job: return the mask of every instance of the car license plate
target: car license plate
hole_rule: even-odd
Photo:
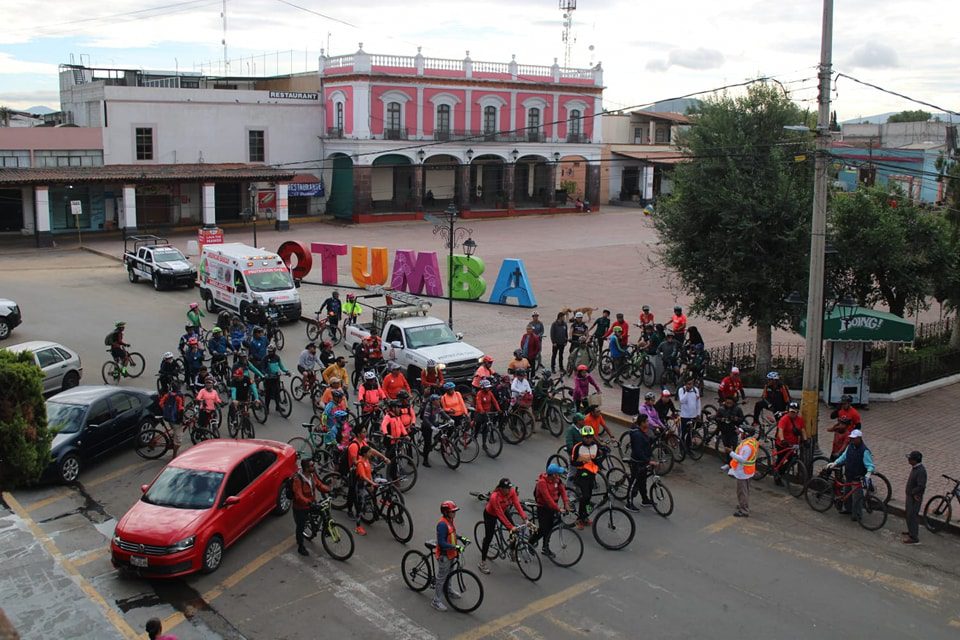
[[[148,559],[145,557],[131,556],[130,561],[130,565],[137,567],[148,567]]]

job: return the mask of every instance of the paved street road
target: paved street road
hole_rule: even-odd
[[[451,497],[463,506],[457,521],[468,536],[481,515],[481,504],[471,503],[467,491],[490,488],[501,475],[513,478],[527,496],[544,460],[560,443],[539,433],[521,447],[507,447],[499,460],[481,459],[454,472],[439,466],[423,471],[407,502],[417,522],[413,541],[406,547],[395,542],[382,524],[375,524],[347,563],[332,562],[320,548],[307,560],[294,553],[291,517],[266,520],[229,551],[217,574],[153,583],[116,575],[104,550],[114,522],[139,496],[139,485],[150,480],[164,463],[142,461],[132,452],[123,452],[84,472],[77,488],[48,487],[14,492],[15,500],[49,543],[54,560],[75,570],[86,601],[100,600],[116,613],[114,621],[69,636],[99,638],[141,629],[147,617],[166,618],[182,640],[197,638],[531,638],[636,637],[647,632],[670,638],[741,637],[747,633],[779,638],[894,637],[955,638],[960,628],[960,544],[955,537],[924,535],[921,547],[905,548],[898,543],[902,522],[892,517],[884,529],[872,534],[834,513],[818,514],[766,482],[755,485],[754,518],[732,519],[733,486],[713,458],[681,465],[666,479],[678,504],[669,520],[648,512],[637,514],[638,536],[624,552],[603,551],[587,534],[584,559],[572,570],[545,566],[543,578],[533,585],[502,561],[484,581],[487,598],[473,616],[433,612],[426,596],[407,590],[397,569],[403,552],[432,536],[438,502]],[[128,339],[147,356],[150,373],[156,368],[158,354],[174,346],[185,308],[196,292],[155,292],[147,286],[131,286],[117,264],[85,253],[0,256],[0,294],[17,299],[27,317],[12,340],[59,339],[82,353],[87,383],[99,383],[99,368],[105,357],[102,339],[117,318],[128,321]],[[0,569],[0,605],[29,638],[59,637],[66,621],[39,590],[29,597],[24,582],[46,578],[12,571],[6,557]],[[274,418],[258,432],[283,441],[295,435],[307,409],[299,407],[289,421]],[[0,533],[23,528],[23,522],[8,516]],[[497,308],[475,307],[479,318],[495,319]],[[284,359],[291,363],[298,340],[290,340]],[[302,336],[302,327],[284,327],[290,338]],[[471,546],[467,560],[474,565],[478,552]],[[138,383],[153,385],[147,374]]]

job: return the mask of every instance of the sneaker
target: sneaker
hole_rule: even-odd
[[[309,553],[307,549],[303,546],[299,546],[297,550],[299,554],[305,556],[309,556]]]
[[[720,470],[724,472],[729,470],[730,469],[730,465],[729,464],[725,464],[720,467]]]
[[[578,520],[576,523],[576,528],[579,530],[583,530],[586,526],[584,521]]]
[[[555,555],[550,549],[546,548],[543,548],[540,554],[548,558],[552,558],[556,556]]]
[[[486,575],[490,574],[490,569],[486,562],[481,561],[478,565],[478,570],[482,573]]]
[[[915,545],[920,544],[920,541],[918,539],[914,539],[909,537],[905,537],[900,541],[904,544]]]
[[[653,501],[649,500],[645,500],[647,501],[641,501],[641,502],[640,506],[646,508],[651,508],[655,506]]]
[[[430,462],[424,461],[422,465],[423,467],[427,468],[431,468]]]
[[[628,511],[635,512],[639,512],[640,508],[636,506],[633,502],[628,502],[625,506],[625,507]]]
[[[733,513],[733,517],[744,518],[749,517],[749,514],[744,513],[738,510]]]
[[[433,608],[439,611],[443,612],[449,609],[441,601],[437,600],[433,600],[431,604]]]
[[[125,377],[127,377],[129,375],[126,367],[123,367],[121,370],[121,374]]]
[[[357,535],[364,536],[367,534],[366,530],[361,526],[358,525],[355,529],[355,532]]]

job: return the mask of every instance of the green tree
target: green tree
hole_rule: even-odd
[[[0,106],[0,126],[6,127],[9,126],[10,118],[12,114],[12,110],[5,106]]]
[[[936,297],[944,302],[947,309],[956,312],[950,342],[951,347],[960,349],[960,161],[943,159],[938,164],[941,172],[940,180],[945,181],[944,214],[949,230],[948,245],[950,258],[943,278],[939,279]]]
[[[661,254],[665,264],[678,274],[681,287],[693,297],[692,312],[726,324],[728,329],[745,322],[756,330],[758,368],[765,369],[771,364],[772,328],[789,326],[791,309],[782,301],[806,279],[812,199],[812,158],[809,137],[784,129],[787,125],[810,124],[810,115],[793,103],[775,86],[760,83],[751,85],[744,96],[723,95],[702,103],[694,125],[679,142],[690,160],[676,166],[673,195],[658,206],[655,224],[661,240]]]
[[[861,306],[872,306],[882,303],[894,314],[904,316],[906,312],[928,308],[927,298],[935,293],[950,261],[947,223],[940,212],[921,209],[897,187],[861,186],[857,191],[847,194],[836,194],[831,203],[830,231],[833,243],[838,248],[836,277]]]
[[[0,388],[4,391],[0,395],[0,489],[8,489],[25,484],[36,482],[50,461],[50,450],[53,435],[47,425],[42,383],[43,374],[35,364],[32,355],[27,352],[16,354],[0,349]]]
[[[921,110],[906,110],[890,115],[887,120],[887,123],[920,122],[928,122],[931,118],[931,113]]]

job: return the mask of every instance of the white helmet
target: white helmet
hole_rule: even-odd
[[[175,358],[173,353],[168,351],[163,354],[162,359],[165,360],[171,359]]]
[[[366,371],[363,375],[364,380],[374,380],[376,377],[375,373],[372,371]]]
[[[583,312],[576,312],[574,317],[576,318],[574,319],[582,319],[584,316]]]

